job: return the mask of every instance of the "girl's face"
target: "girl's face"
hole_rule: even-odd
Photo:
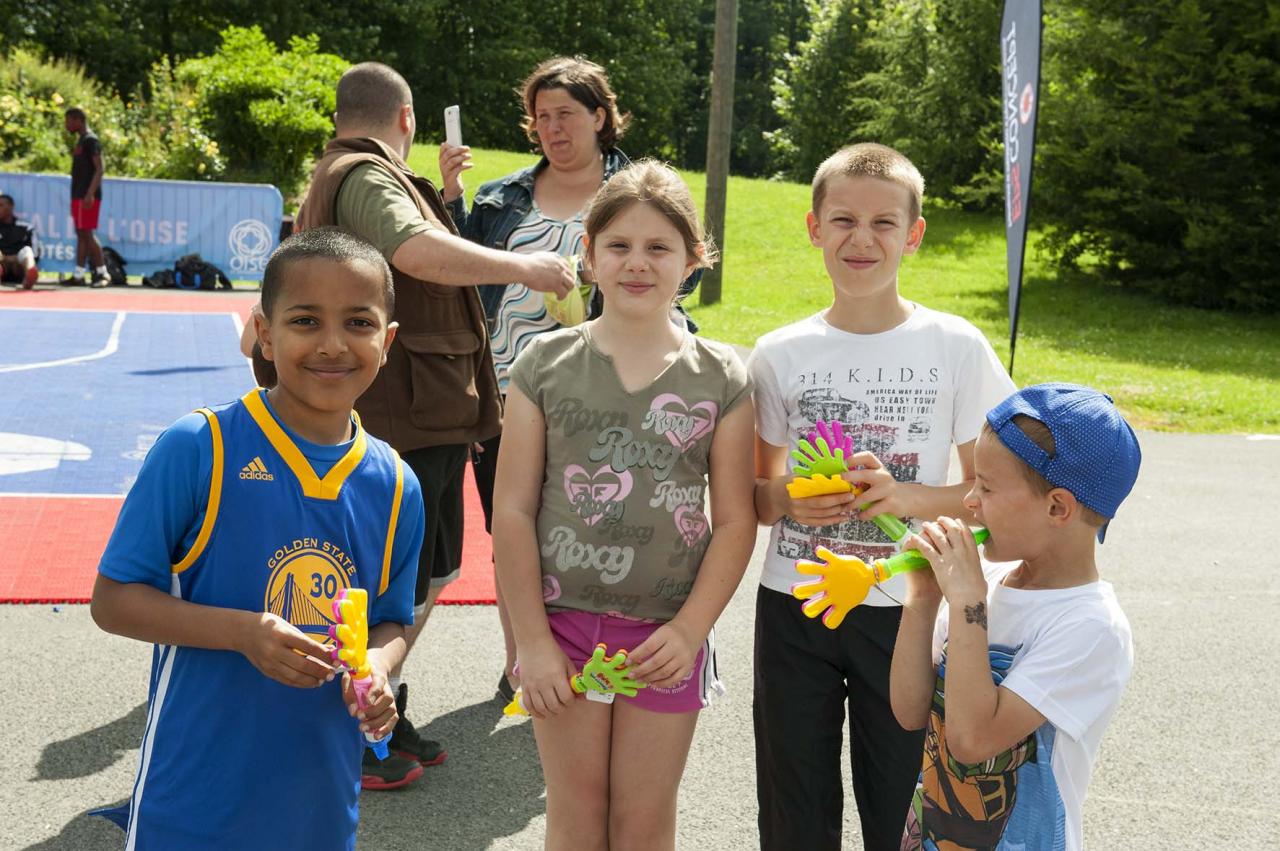
[[[696,266],[697,258],[689,254],[678,229],[651,204],[636,201],[616,216],[591,240],[588,259],[607,304],[607,309],[638,318],[656,312],[666,314],[672,306],[679,286]]]
[[[535,131],[544,154],[553,166],[562,169],[584,167],[600,156],[600,150],[597,133],[604,125],[605,111],[601,109],[590,110],[563,88],[546,88],[535,95]]]

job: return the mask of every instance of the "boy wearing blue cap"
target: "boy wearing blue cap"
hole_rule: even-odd
[[[991,533],[984,547],[988,560],[1018,562],[1015,568],[988,585],[971,530],[958,519],[942,518],[906,541],[929,559],[933,570],[911,573],[891,671],[891,701],[897,720],[907,729],[927,728],[921,777],[906,824],[902,849],[1082,849],[1081,810],[1099,743],[1132,671],[1131,629],[1109,583],[1100,580],[1093,549],[1137,478],[1141,455],[1135,434],[1105,394],[1073,384],[1040,384],[1016,392],[989,413],[975,449],[976,481],[964,504]]]

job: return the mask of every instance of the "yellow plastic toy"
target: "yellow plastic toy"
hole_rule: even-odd
[[[853,485],[842,478],[838,475],[828,476],[821,474],[815,474],[810,477],[797,477],[786,485],[787,491],[792,498],[800,498],[848,492],[854,489]]]
[[[791,593],[797,600],[806,601],[802,607],[804,614],[811,618],[822,616],[823,624],[830,629],[837,628],[851,609],[862,603],[872,587],[900,573],[929,568],[929,562],[915,549],[904,550],[887,559],[878,559],[870,566],[857,557],[839,555],[824,547],[818,547],[815,554],[823,561],[796,560],[795,567],[801,574],[818,577],[813,580],[792,584]],[[975,540],[980,545],[990,536],[986,529],[974,529]]]
[[[586,319],[587,303],[591,295],[592,285],[588,283],[583,283],[570,290],[562,299],[553,292],[544,292],[544,299],[548,315],[562,326],[571,327],[582,323]],[[576,279],[581,280],[578,273],[581,260],[577,255],[566,258]]]
[[[329,628],[329,634],[335,643],[331,653],[332,660],[346,669],[350,673],[359,708],[368,706],[368,693],[372,686],[371,669],[367,658],[368,642],[368,591],[359,587],[340,590],[332,605],[335,624]],[[375,739],[370,732],[365,734],[368,745],[379,759],[385,759],[389,752],[387,738]]]

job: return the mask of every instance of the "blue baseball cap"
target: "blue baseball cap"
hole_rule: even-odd
[[[1055,487],[1067,489],[1084,505],[1110,521],[1135,484],[1141,461],[1141,452],[1135,433],[1116,408],[1110,396],[1088,387],[1065,383],[1045,383],[1026,387],[1014,393],[987,414],[987,422],[1003,445]],[[1026,436],[1012,419],[1019,414],[1044,422],[1052,435],[1057,450],[1051,455]],[[1098,541],[1103,542],[1108,523],[1098,531]]]

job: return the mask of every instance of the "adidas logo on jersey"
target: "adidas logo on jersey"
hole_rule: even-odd
[[[245,465],[240,472],[239,477],[246,480],[253,480],[274,481],[274,475],[267,471],[265,465],[260,457],[255,457],[250,463]]]

